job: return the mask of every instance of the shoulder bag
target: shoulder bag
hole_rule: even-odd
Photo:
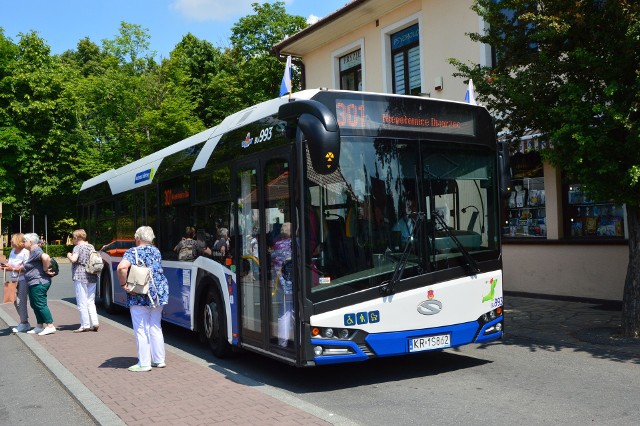
[[[136,263],[131,265],[127,278],[127,291],[137,294],[145,295],[149,293],[149,285],[152,279],[151,270],[145,266],[143,261],[138,256],[137,249],[133,249],[136,257]],[[141,261],[142,266],[138,265]]]

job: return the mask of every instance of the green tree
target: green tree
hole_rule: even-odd
[[[196,105],[196,114],[208,128],[220,123],[229,113],[242,109],[245,105],[241,94],[238,63],[242,62],[240,58],[232,58],[229,50],[214,47],[210,42],[201,40],[189,33],[178,44],[170,54],[169,67],[173,70],[176,80],[180,80],[184,87],[189,89],[191,99]]]
[[[243,65],[241,69],[243,77],[243,90],[251,94],[252,100],[251,104],[271,99],[279,94],[280,85],[284,71],[284,65],[278,58],[271,54],[272,47],[279,42],[305,28],[307,24],[304,17],[286,14],[284,2],[276,2],[272,4],[267,3],[261,4],[253,3],[252,6],[255,13],[241,18],[232,28],[231,42],[232,47],[243,60]]]
[[[149,50],[150,46],[150,36],[147,29],[136,24],[132,24],[122,21],[119,30],[119,35],[112,39],[102,39],[103,47],[106,54],[111,55],[116,58],[122,66],[132,74],[140,74],[144,73],[148,66],[152,64],[155,52]]]
[[[553,148],[541,153],[570,179],[585,184],[593,199],[611,199],[626,205],[629,234],[629,264],[624,286],[622,330],[625,337],[640,338],[640,33],[640,2],[629,0],[561,0],[532,2],[523,0],[475,0],[473,8],[489,26],[486,32],[469,34],[472,40],[491,45],[495,49],[497,61],[494,67],[482,67],[452,59],[460,75],[472,77],[480,99],[495,116],[499,128],[509,129],[514,140],[527,129],[536,129],[552,142]]]
[[[89,177],[77,153],[82,151],[82,136],[76,129],[76,101],[70,88],[77,76],[56,58],[50,55],[50,48],[34,31],[26,34],[21,34],[13,60],[8,63],[7,72],[0,81],[0,108],[2,112],[3,128],[0,145],[0,150],[6,149],[2,156],[2,168],[9,168],[13,179],[4,184],[7,192],[3,194],[3,199],[10,204],[13,214],[34,215],[47,215],[54,221],[57,215],[69,215],[75,210],[75,191],[78,186],[77,180]]]
[[[7,211],[6,206],[14,204],[16,199],[15,190],[19,177],[15,172],[20,155],[20,147],[24,139],[19,129],[15,126],[9,110],[11,101],[11,97],[4,95],[2,91],[3,83],[4,79],[11,75],[12,71],[15,67],[15,63],[19,51],[18,46],[9,39],[5,37],[2,28],[0,28],[0,200],[5,203],[5,211]]]
[[[61,59],[65,62],[79,69],[83,77],[87,77],[91,75],[99,75],[105,72],[105,67],[104,60],[107,56],[106,52],[102,51],[98,45],[93,42],[87,37],[78,42],[76,51],[70,50],[65,52],[61,55]]]
[[[65,58],[75,65],[86,77],[76,84],[77,96],[83,103],[80,126],[89,136],[92,152],[97,152],[100,158],[100,164],[96,164],[94,175],[108,168],[116,168],[156,151],[200,131],[204,127],[194,112],[195,106],[190,97],[191,91],[183,74],[168,61],[157,65],[148,49],[150,37],[145,30],[136,25],[122,22],[119,35],[112,40],[103,40],[103,50],[98,52],[92,44],[85,40],[81,41],[76,52],[65,52]]]

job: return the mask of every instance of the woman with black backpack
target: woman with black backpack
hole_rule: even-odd
[[[29,301],[37,320],[37,326],[26,333],[31,334],[37,334],[42,336],[55,333],[56,329],[53,323],[53,319],[47,301],[47,294],[51,284],[51,277],[57,274],[50,269],[51,259],[49,255],[43,251],[39,245],[40,237],[34,233],[24,234],[25,247],[29,252],[29,257],[22,267],[26,281],[29,287]]]

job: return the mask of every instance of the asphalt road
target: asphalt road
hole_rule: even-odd
[[[0,396],[0,425],[27,425],[31,426],[48,425],[83,426],[95,424],[92,418],[86,413],[82,407],[67,391],[21,340],[11,334],[11,327],[0,319]]]

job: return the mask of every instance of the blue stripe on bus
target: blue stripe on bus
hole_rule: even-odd
[[[472,343],[484,343],[502,338],[503,332],[497,332],[486,335],[483,334],[488,328],[503,320],[502,316],[480,327],[476,321],[451,326],[396,332],[370,334],[364,339],[375,355],[379,357],[384,357],[408,354],[409,339],[442,334],[451,334],[451,348]],[[314,357],[315,364],[321,365],[361,361],[369,358],[353,341],[328,340],[324,339],[312,339],[311,344],[325,347],[342,348],[350,348],[354,353],[346,355],[330,355]]]
[[[404,354],[408,353],[408,343],[410,339],[428,336],[444,334],[451,334],[451,347],[459,346],[473,342],[479,326],[477,321],[448,326],[397,332],[373,334],[368,335],[365,340],[376,355],[380,357],[390,356]]]

